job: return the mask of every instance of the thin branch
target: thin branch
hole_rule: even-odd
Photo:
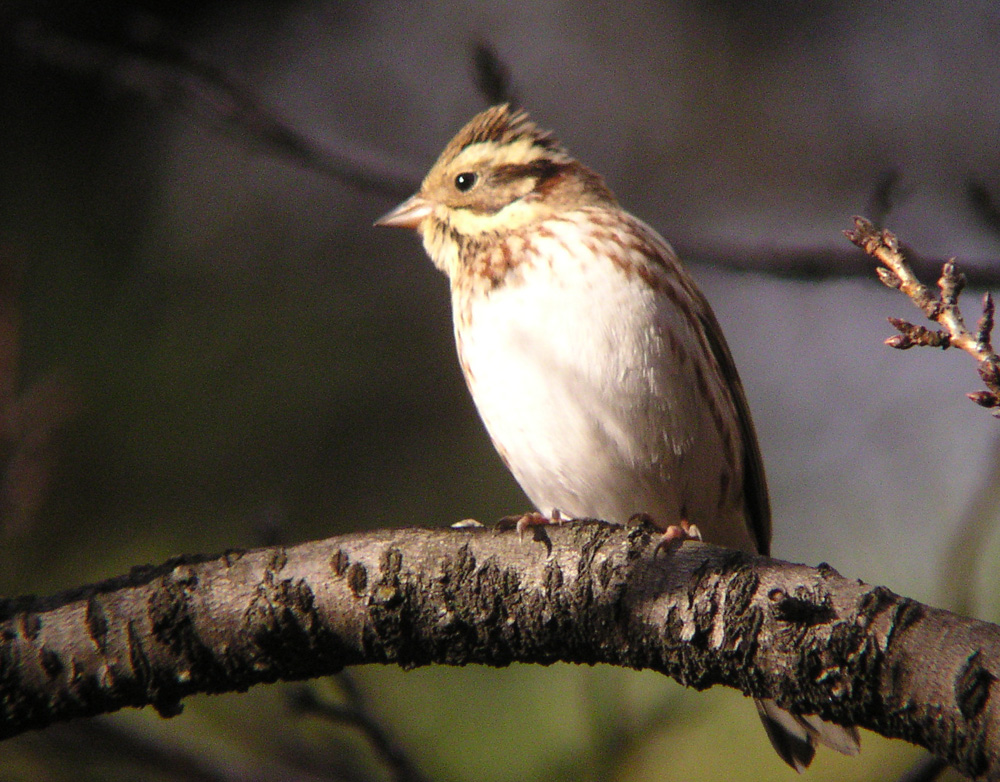
[[[953,258],[945,263],[938,284],[940,295],[921,283],[900,251],[897,237],[888,230],[879,230],[868,220],[856,216],[854,229],[844,232],[851,241],[885,266],[876,269],[880,280],[888,287],[900,290],[920,309],[929,320],[937,322],[943,329],[934,331],[901,319],[888,318],[900,334],[886,340],[886,344],[896,349],[908,349],[915,346],[954,347],[961,349],[977,360],[979,374],[988,390],[968,393],[968,397],[984,408],[1000,408],[1000,359],[992,348],[991,335],[994,323],[994,302],[989,292],[984,295],[981,316],[974,334],[966,326],[958,301],[966,282],[965,275],[959,271]]]
[[[406,751],[372,710],[364,693],[346,670],[337,675],[336,680],[345,696],[347,703],[337,704],[320,699],[313,688],[304,685],[292,693],[292,707],[300,713],[317,715],[332,721],[345,723],[358,729],[367,739],[375,753],[389,769],[395,782],[428,782],[428,778],[421,773]]]
[[[180,712],[182,699],[191,693],[242,690],[256,683],[324,676],[352,664],[387,663],[401,666],[573,662],[655,669],[699,690],[719,683],[760,698],[773,698],[786,708],[919,743],[969,775],[1000,780],[1000,706],[992,683],[1000,679],[1000,627],[931,608],[840,575],[825,564],[816,569],[689,542],[667,559],[655,552],[659,535],[645,527],[624,528],[597,521],[534,529],[535,539],[519,544],[516,533],[486,529],[400,530],[355,534],[297,546],[185,558],[49,598],[21,598],[0,604],[0,735],[10,736],[60,720],[151,704],[167,717]]]
[[[195,118],[222,128],[239,132],[271,153],[289,160],[304,168],[360,188],[381,193],[393,199],[411,194],[422,177],[422,167],[409,167],[374,151],[343,142],[318,142],[282,117],[252,90],[222,68],[165,35],[153,40],[135,40],[112,45],[67,35],[36,18],[19,21],[11,38],[20,50],[46,64],[69,72],[97,77],[120,90],[139,95],[155,104],[182,108]]]

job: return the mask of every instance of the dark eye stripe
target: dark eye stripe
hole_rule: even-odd
[[[547,158],[541,158],[528,163],[518,164],[509,164],[497,166],[493,171],[490,178],[496,184],[502,184],[525,178],[534,178],[541,182],[559,174],[566,168],[567,164],[557,163]]]

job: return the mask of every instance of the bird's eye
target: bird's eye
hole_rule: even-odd
[[[461,192],[467,192],[476,184],[478,177],[474,172],[464,172],[457,175],[455,179],[455,187]]]

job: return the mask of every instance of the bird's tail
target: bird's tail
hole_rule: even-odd
[[[766,732],[774,748],[782,759],[800,773],[806,769],[815,754],[815,747],[818,742],[846,755],[857,755],[860,750],[860,739],[856,727],[845,727],[825,721],[814,715],[805,716],[794,714],[778,707],[773,700],[755,700],[760,717]]]

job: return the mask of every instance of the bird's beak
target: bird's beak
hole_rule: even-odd
[[[433,204],[418,193],[403,202],[398,206],[375,221],[374,225],[379,226],[410,228],[418,228],[421,222],[432,214]]]

